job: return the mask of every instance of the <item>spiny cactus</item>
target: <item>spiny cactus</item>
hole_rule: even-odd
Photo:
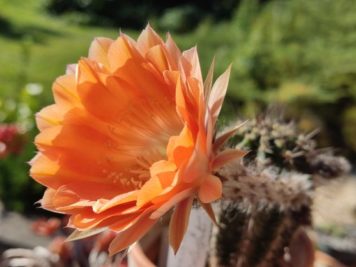
[[[244,175],[240,172],[245,168],[235,163],[235,166],[230,165],[220,171],[221,177],[228,178],[224,185],[224,200],[221,204],[218,226],[215,230],[215,237],[213,243],[213,252],[218,261],[218,266],[278,266],[277,263],[283,256],[285,249],[288,245],[294,232],[301,226],[310,224],[310,210],[313,188],[310,175],[286,172],[279,174],[270,170],[254,175],[246,168]],[[241,169],[238,174],[231,171]]]
[[[278,206],[280,210],[290,209],[295,210],[306,205],[310,205],[311,201],[311,195],[313,186],[311,176],[306,174],[301,174],[294,172],[288,172],[284,171],[280,173],[275,169],[268,168],[260,173],[249,169],[240,165],[237,161],[235,164],[231,164],[220,170],[218,174],[228,180],[224,184],[224,199],[232,200],[239,203],[245,203],[255,205],[261,209],[266,208],[271,208]],[[237,170],[241,168],[243,172],[234,173],[233,170]]]
[[[311,225],[311,214],[312,198],[315,187],[319,184],[319,180],[328,179],[342,175],[350,169],[350,165],[345,158],[334,156],[331,150],[317,149],[316,142],[313,138],[317,131],[307,134],[299,133],[296,124],[292,122],[286,122],[281,118],[269,114],[244,123],[237,131],[232,142],[228,145],[250,151],[243,161],[233,162],[221,169],[217,174],[224,181],[223,200],[220,204],[218,226],[214,229],[211,255],[214,260],[213,266],[264,267],[277,267],[288,250],[293,234],[302,226]]]
[[[332,149],[318,149],[316,142],[313,138],[318,134],[318,129],[308,133],[303,133],[299,132],[296,123],[292,121],[287,122],[281,117],[272,112],[245,122],[240,128],[230,143],[230,145],[251,151],[245,158],[245,164],[251,165],[253,164],[259,169],[264,169],[269,166],[276,167],[285,170],[291,170],[306,174],[317,175],[327,178],[337,177],[350,170],[350,165],[345,158],[334,156]],[[239,125],[243,120],[239,120],[233,125]]]

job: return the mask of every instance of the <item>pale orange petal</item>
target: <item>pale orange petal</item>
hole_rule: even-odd
[[[184,199],[188,197],[193,194],[193,190],[194,189],[190,188],[179,192],[171,192],[165,193],[168,195],[164,196],[163,194],[159,197],[164,199],[164,204],[160,203],[156,206],[159,206],[150,216],[151,219],[157,219],[162,216],[175,205]],[[158,202],[156,199],[156,203]],[[162,199],[161,200],[160,202],[162,202]]]
[[[118,233],[118,234],[111,243],[109,247],[109,251],[111,257],[112,256],[117,253],[128,247],[130,245],[141,238],[157,221],[158,220],[153,220],[147,217],[142,217],[137,223],[133,225],[128,229],[122,232]]]
[[[204,180],[199,188],[198,194],[199,200],[203,203],[209,203],[214,201],[218,199],[222,196],[222,184],[221,180],[217,177],[213,175],[208,175]]]
[[[189,128],[185,125],[181,132],[179,136],[174,136],[170,137],[167,147],[167,152],[168,158],[169,160],[174,162],[177,167],[179,167],[187,161],[189,160],[191,154],[192,154],[194,146],[193,139],[192,135]]]
[[[247,121],[244,122],[236,126],[222,134],[223,135],[218,136],[214,142],[213,148],[214,152],[217,152],[226,142],[226,141],[234,135],[240,127],[242,127]]]
[[[65,189],[53,190],[55,189],[48,188],[45,192],[42,199],[38,202],[41,204],[41,207],[47,210],[59,213],[71,213],[79,211],[84,208],[91,207],[93,203],[92,201],[82,200],[78,201],[79,197],[72,192]],[[58,206],[59,203],[62,206]]]
[[[66,239],[67,242],[78,240],[92,236],[96,235],[103,232],[107,230],[107,228],[98,228],[96,229],[90,229],[82,231],[76,230],[73,231]]]
[[[80,98],[82,103],[88,111],[92,114],[105,121],[111,121],[116,118],[117,114],[120,110],[120,106],[117,105],[117,99],[110,92],[107,87],[102,84],[98,77],[93,73],[94,71],[90,65],[85,61],[81,60],[78,65],[78,71],[79,81],[77,87]]]
[[[48,179],[48,176],[52,176],[57,173],[60,167],[57,161],[52,160],[48,157],[43,155],[42,153],[39,153],[29,162],[31,166],[30,170],[30,174],[32,178],[33,178],[38,182],[46,186],[50,186],[50,187],[54,188],[58,187],[62,185],[61,180],[57,179]]]
[[[78,170],[88,174],[91,173],[103,177],[110,172],[125,165],[132,165],[135,162],[133,158],[130,163],[130,158],[122,154],[118,153],[113,148],[118,145],[115,140],[92,128],[84,125],[72,125],[68,123],[63,126],[61,125],[45,129],[35,138],[35,144],[46,153],[56,152],[61,154],[61,161],[62,167],[67,162],[66,166],[72,166]],[[102,162],[105,157],[110,158],[110,161]],[[76,157],[81,154],[83,153],[82,157],[77,159]],[[81,146],[76,145],[80,142]]]
[[[162,188],[165,188],[172,185],[173,180],[177,169],[177,167],[174,163],[169,161],[162,160],[154,163],[150,168],[150,175],[151,177],[155,177],[155,176],[159,178]]]
[[[202,141],[200,136],[198,136],[198,140],[196,142],[194,150],[187,164],[183,170],[182,169],[181,176],[182,180],[187,183],[192,183],[197,179],[204,175],[208,172],[208,165],[209,161],[208,156],[204,151],[205,150],[203,147],[204,145]]]
[[[183,87],[182,81],[180,76],[177,81],[175,92],[175,96],[176,106],[177,112],[182,120],[183,121],[190,122],[190,118],[189,111],[185,97]]]
[[[170,34],[168,32],[165,47],[167,51],[167,56],[169,60],[169,64],[173,70],[178,70],[178,65],[179,59],[181,56],[181,52],[178,47],[177,47]]]
[[[73,75],[66,75],[62,76],[59,76],[53,84],[52,89],[55,101],[57,104],[66,106],[68,109],[68,106],[74,106],[79,105],[79,98],[76,91],[76,85],[75,76]]]
[[[204,89],[205,99],[209,99],[211,93],[213,78],[213,74],[215,66],[215,57],[214,57],[209,68],[207,76],[204,82]]]
[[[192,48],[183,52],[183,57],[187,60],[183,62],[189,62],[190,66],[191,66],[189,76],[193,77],[199,81],[201,82],[202,81],[202,77],[200,64],[196,46]]]
[[[68,64],[66,67],[66,69],[65,74],[68,75],[74,75],[74,76],[76,75],[77,65],[78,64]]]
[[[193,197],[190,197],[186,199],[177,204],[174,211],[170,221],[169,232],[169,237],[170,243],[175,253],[178,251],[180,245],[184,235],[187,229],[189,218],[190,213],[193,201]]]
[[[140,207],[141,207],[148,202],[154,198],[161,193],[163,189],[159,179],[155,176],[156,177],[151,177],[143,186],[140,190],[138,194],[137,201],[137,206]]]
[[[120,36],[120,37],[111,44],[109,49],[108,52],[107,59],[108,57],[109,64],[111,71],[115,71],[119,68],[123,66],[132,56],[131,50],[124,38]]]
[[[54,210],[55,208],[53,204],[52,203],[56,193],[56,190],[55,190],[51,188],[47,188],[44,193],[44,194],[42,198],[39,202],[40,203],[42,207],[47,207],[48,210]]]
[[[63,127],[62,125],[54,125],[53,127],[49,127],[41,131],[41,133],[36,136],[35,139],[35,143],[38,147],[49,146],[53,143],[54,139],[55,138],[60,134]]]
[[[138,213],[126,214],[122,214],[125,216],[119,216],[115,218],[115,216],[113,216],[109,217],[115,220],[113,220],[109,221],[109,225],[107,221],[103,221],[102,225],[108,225],[108,226],[112,231],[121,232],[119,231],[124,231],[128,229],[133,225],[137,223],[143,215],[142,211],[141,213],[137,212]]]
[[[79,166],[71,158],[71,165],[65,161],[66,165],[63,165],[55,155],[49,154],[45,155],[42,153],[38,153],[38,155],[30,161],[31,166],[30,173],[33,178],[40,183],[46,186],[56,189],[63,185],[65,185],[78,194],[81,198],[89,200],[96,200],[103,197],[112,198],[119,194],[125,193],[129,191],[124,189],[125,187],[104,180],[98,175],[94,175],[94,170],[86,170],[86,172],[76,172],[80,168],[85,168],[85,162],[83,167]],[[85,186],[81,186],[84,182]]]
[[[215,123],[220,112],[224,98],[225,97],[229,79],[231,69],[231,65],[218,79],[217,79],[212,88],[211,94],[210,94],[208,102],[208,105],[211,112],[211,115],[213,119],[213,123],[215,126]]]
[[[54,191],[50,190],[46,193],[49,194],[43,200],[41,203],[42,204],[44,208],[51,208],[51,206],[56,207],[61,207],[68,206],[79,201],[80,199],[78,195],[76,193],[69,189],[65,186],[61,186],[61,187]],[[49,201],[49,196],[51,196],[51,201]],[[48,206],[45,205],[47,204]]]
[[[162,45],[157,45],[149,49],[146,56],[148,60],[150,60],[155,67],[161,72],[168,69],[168,64]]]
[[[213,162],[213,170],[217,170],[223,166],[224,165],[230,162],[230,161],[244,157],[248,152],[242,150],[236,149],[227,149],[225,150],[216,156]]]
[[[102,64],[107,68],[109,68],[108,53],[108,51],[111,45],[114,41],[112,39],[100,37],[101,38],[95,38],[91,45],[89,49],[89,59],[95,60],[96,61]]]
[[[163,72],[163,75],[165,80],[170,86],[170,88],[174,89],[176,85],[178,80],[180,77],[180,75],[178,71],[167,71],[167,70]]]
[[[121,194],[109,200],[103,199],[98,199],[95,203],[92,208],[95,213],[100,213],[105,211],[118,205],[136,201],[138,191],[136,190],[137,191],[132,191],[127,193]]]
[[[139,49],[139,50],[143,52],[143,54],[146,54],[149,49],[154,46],[158,45],[163,44],[163,41],[162,40],[156,32],[152,29],[150,25],[146,25],[148,26],[142,32],[140,35],[137,40],[137,45]]]
[[[215,214],[212,207],[210,203],[200,203],[203,208],[206,212],[214,224],[217,225],[217,223],[216,219]]]
[[[140,94],[135,96],[139,98],[139,100],[142,96],[146,96],[154,100],[160,100],[165,99],[167,104],[172,104],[174,100],[174,87],[167,86],[162,75],[158,78],[156,74],[152,72],[152,68],[148,68],[146,65],[142,64],[133,59],[129,59],[122,68],[119,68],[115,73],[115,75],[127,83],[133,89],[135,93]],[[131,94],[131,89],[125,93]],[[175,108],[175,105],[170,107]],[[138,79],[138,74],[140,78]]]
[[[196,119],[198,124],[203,118],[203,112],[205,112],[206,106],[206,105],[203,98],[203,92],[202,88],[201,81],[191,77],[190,76],[187,80],[187,89],[186,93],[189,104],[189,107],[191,116],[195,117]]]
[[[52,155],[44,155],[41,152],[35,159],[30,170],[31,176],[37,181],[42,184],[53,188],[57,188],[64,184],[71,187],[85,199],[96,200],[104,197],[108,199],[115,197],[116,195],[128,192],[135,188],[135,184],[127,184],[128,179],[122,181],[113,177],[113,179],[108,179],[107,175],[100,169],[95,166],[91,166],[85,171],[85,160],[79,164],[75,164],[79,162],[73,162],[75,155],[68,159],[59,159]],[[80,172],[76,171],[81,168]],[[85,183],[85,187],[81,185]]]
[[[135,59],[139,61],[137,62],[141,62],[145,59],[144,58],[139,50],[137,46],[137,42],[129,36],[125,34],[122,32],[120,32],[120,36],[125,43],[130,52],[131,56]]]
[[[83,208],[79,210],[72,212],[73,215],[69,218],[68,226],[82,230],[90,229],[96,227],[108,227],[114,230],[120,230],[128,228],[143,216],[143,212],[136,208],[134,203],[130,202],[114,207],[111,209],[100,213],[96,213],[90,208]]]
[[[66,112],[66,110],[61,109],[58,105],[54,104],[44,108],[39,112],[36,115],[36,124],[40,131],[42,131],[50,127],[57,126],[61,124],[64,118],[64,116]]]
[[[104,214],[96,215],[96,217],[89,217],[92,216],[91,212],[88,216],[88,210],[86,209],[82,209],[75,212],[69,219],[67,227],[69,227],[78,229],[79,231],[83,231],[91,229],[107,227],[111,229],[113,225],[117,225],[120,224],[120,229],[130,226],[132,222],[140,215],[138,214],[121,215],[114,212],[108,214]]]

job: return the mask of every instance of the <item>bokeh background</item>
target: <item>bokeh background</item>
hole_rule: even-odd
[[[216,73],[220,73],[232,62],[233,68],[228,94],[221,124],[226,124],[232,118],[238,116],[252,117],[263,112],[272,104],[284,107],[286,116],[298,119],[301,127],[306,131],[320,128],[319,141],[324,146],[332,146],[355,163],[356,144],[356,3],[351,0],[287,0],[239,0],[154,1],[122,0],[0,0],[0,199],[7,209],[32,214],[40,212],[33,203],[39,199],[43,189],[28,177],[28,162],[35,154],[33,139],[37,131],[34,124],[34,114],[44,106],[52,102],[51,85],[55,78],[63,73],[67,64],[76,62],[81,56],[86,56],[91,40],[98,36],[115,38],[121,29],[135,38],[148,22],[163,35],[169,31],[182,49],[197,45],[204,73],[215,55],[216,59]]]

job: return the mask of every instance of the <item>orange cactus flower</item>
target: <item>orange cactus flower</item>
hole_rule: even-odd
[[[116,40],[96,38],[91,45],[88,58],[81,58],[77,65],[70,65],[65,75],[57,78],[53,86],[55,104],[46,107],[37,114],[37,124],[40,131],[35,140],[39,153],[31,162],[30,174],[37,181],[47,187],[40,204],[46,209],[70,215],[69,226],[76,229],[71,238],[81,238],[109,229],[119,233],[108,248],[111,254],[121,251],[143,236],[165,213],[174,208],[170,224],[170,243],[176,252],[184,235],[194,197],[199,200],[210,216],[214,217],[210,204],[222,196],[222,181],[213,173],[227,162],[243,155],[241,151],[229,150],[221,152],[219,148],[232,132],[214,139],[214,126],[220,111],[227,88],[230,68],[212,85],[212,67],[207,78],[203,83],[196,47],[181,53],[170,36],[164,42],[149,25],[135,41],[122,33]]]

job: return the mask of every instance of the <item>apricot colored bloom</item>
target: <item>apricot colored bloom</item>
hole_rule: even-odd
[[[222,196],[222,184],[220,179],[214,175],[214,171],[233,158],[241,157],[242,152],[233,150],[220,152],[219,148],[229,134],[214,140],[214,128],[228,84],[229,69],[212,85],[212,70],[208,73],[208,79],[203,83],[196,47],[181,53],[169,35],[165,42],[148,26],[135,41],[122,33],[118,39],[96,38],[91,45],[88,58],[81,58],[77,65],[70,65],[65,75],[58,78],[53,84],[54,104],[43,109],[37,114],[37,124],[40,131],[35,140],[39,153],[31,162],[31,177],[48,188],[40,202],[45,209],[70,215],[69,226],[76,229],[71,238],[85,237],[109,229],[119,233],[108,248],[111,254],[126,248],[141,237],[168,211],[174,208],[170,224],[170,243],[176,252],[184,235],[194,197],[199,200],[210,216],[214,217],[210,204]]]

